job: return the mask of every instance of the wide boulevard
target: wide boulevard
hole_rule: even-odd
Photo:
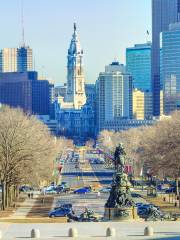
[[[76,163],[70,158],[65,161],[64,166],[62,171],[62,175],[61,182],[67,182],[71,189],[76,189],[82,187],[86,187],[91,186],[93,191],[89,193],[83,194],[74,194],[73,192],[61,195],[55,198],[54,205],[62,204],[67,203],[72,203],[74,209],[76,214],[82,213],[86,207],[95,212],[99,216],[103,217],[104,211],[104,206],[109,194],[108,192],[106,193],[101,192],[101,189],[112,186],[111,185],[114,170],[107,168],[106,164],[91,163],[91,159],[95,159],[99,158],[99,154],[89,154],[85,150],[79,151],[79,158]],[[140,198],[134,198],[135,202],[144,202],[144,199]],[[98,193],[100,190],[100,194]]]

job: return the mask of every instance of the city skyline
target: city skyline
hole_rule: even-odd
[[[87,83],[94,83],[98,76],[99,72],[103,71],[105,65],[109,64],[116,57],[120,62],[125,63],[125,52],[127,47],[130,47],[137,43],[142,43],[146,42],[146,34],[147,28],[151,33],[151,0],[145,2],[142,0],[120,1],[115,0],[112,2],[104,1],[94,2],[86,1],[86,4],[81,0],[75,2],[69,1],[64,1],[60,2],[55,0],[53,5],[50,1],[33,1],[24,1],[24,15],[25,37],[25,43],[30,46],[33,50],[35,58],[35,67],[39,72],[39,76],[43,75],[50,79],[54,79],[56,86],[66,82],[67,50],[72,29],[73,23],[77,22],[77,28],[84,52],[85,77]],[[12,1],[8,0],[5,2],[1,3],[2,12],[1,16],[4,21],[1,21],[2,36],[0,40],[0,48],[17,47],[21,44],[21,0]],[[3,26],[6,21],[6,28]]]

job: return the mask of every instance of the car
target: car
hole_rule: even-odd
[[[142,206],[144,204],[142,203],[136,203],[136,206],[137,208]]]
[[[56,217],[65,217],[69,215],[72,211],[72,209],[68,208],[60,208],[50,211],[51,212],[47,215],[51,218]]]
[[[85,187],[81,188],[74,190],[74,194],[85,194],[91,192],[91,188],[89,187]]]
[[[54,189],[46,189],[45,192],[47,194],[57,194],[57,191]]]
[[[70,191],[70,188],[66,185],[58,185],[55,189],[55,190],[57,193],[66,192]]]
[[[101,188],[99,191],[99,192],[104,193],[109,193],[111,191],[111,187],[103,187],[105,188]]]
[[[133,198],[140,198],[142,196],[140,194],[132,192],[131,195]]]
[[[33,188],[29,186],[23,185],[25,186],[21,186],[19,189],[20,192],[24,192],[33,191]]]
[[[56,192],[59,193],[63,192],[63,188],[64,190],[63,186],[57,186],[55,189]]]
[[[170,187],[170,188],[165,190],[165,193],[175,193],[176,191],[176,187]]]
[[[53,209],[55,210],[60,208],[71,209],[72,209],[72,204],[68,203],[66,204],[62,204],[58,205]]]
[[[43,193],[46,194],[56,194],[57,193],[56,190],[56,186],[50,185],[51,186],[44,187],[42,190]]]

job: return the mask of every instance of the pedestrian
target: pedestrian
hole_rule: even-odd
[[[28,193],[28,197],[30,200],[30,193]]]
[[[31,199],[33,199],[33,192],[31,192]]]

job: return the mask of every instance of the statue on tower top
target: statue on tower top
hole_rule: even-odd
[[[76,32],[76,27],[77,29],[76,24],[76,23],[74,23],[74,32]]]

